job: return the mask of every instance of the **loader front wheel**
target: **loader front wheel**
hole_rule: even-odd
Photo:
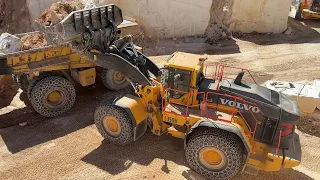
[[[103,105],[99,107],[98,107],[94,114],[94,116],[95,124],[101,135],[109,142],[113,144],[121,145],[125,145],[130,143],[132,142],[134,137],[133,128],[133,124],[129,116],[125,110],[119,107],[118,107],[111,105]]]
[[[31,95],[29,98],[32,105],[37,112],[41,115],[47,117],[52,117],[57,116],[69,110],[73,105],[75,101],[76,97],[76,92],[74,87],[71,82],[64,78],[59,76],[49,76],[42,79],[33,87],[31,91]]]
[[[110,69],[103,69],[101,72],[101,78],[103,83],[107,88],[111,90],[116,91],[123,89],[128,86],[129,82],[126,79],[124,75],[117,71]]]
[[[239,171],[242,165],[243,153],[242,155],[243,150],[242,145],[239,139],[236,135],[223,130],[205,127],[199,127],[192,133],[188,139],[187,143],[186,152],[186,158],[188,163],[193,170],[205,177],[209,179],[229,179],[235,176]]]

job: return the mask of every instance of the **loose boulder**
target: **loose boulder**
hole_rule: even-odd
[[[50,7],[50,8],[45,11],[39,18],[35,20],[38,23],[43,26],[52,26],[57,24],[70,14],[73,11],[80,10],[84,8],[83,4],[79,2],[67,1],[69,2],[61,2],[53,3]]]
[[[0,37],[0,54],[7,54],[19,51],[21,51],[23,44],[20,38],[17,37],[11,34],[7,33],[2,33]]]

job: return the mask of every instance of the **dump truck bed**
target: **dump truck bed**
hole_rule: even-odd
[[[50,58],[52,58],[57,57],[62,55],[66,55],[71,53],[71,48],[66,44],[59,46],[53,46],[49,45],[39,48],[32,49],[19,51],[3,55],[0,55],[0,73],[1,75],[6,74],[11,74],[19,71],[20,72],[29,71],[30,69],[34,69],[39,66],[33,63],[38,62],[39,62],[47,60],[47,63]],[[20,38],[21,38],[27,35],[37,34],[38,33],[43,34],[35,30],[35,32],[31,32],[20,34],[14,35],[16,36]]]
[[[63,44],[58,46],[53,46],[49,45],[44,47],[27,50],[19,51],[0,56],[0,75],[9,74],[20,73],[39,70],[43,67],[65,63],[69,62],[69,56],[73,53],[70,46],[67,44]],[[33,35],[31,34],[42,33],[35,31],[37,32],[31,32],[20,34],[15,35],[20,38],[27,35]]]
[[[73,68],[91,67],[95,66],[92,62],[86,59],[82,58],[76,53],[72,51],[72,47],[67,43],[63,44],[57,45],[48,45],[40,48],[36,48],[32,49],[19,51],[3,55],[0,55],[0,75],[9,74],[22,73],[36,71],[43,71],[51,69],[56,70],[60,68],[66,69]],[[139,35],[139,27],[133,18],[125,17],[126,20],[117,27],[122,31],[121,35],[131,34],[132,33],[137,36]],[[19,34],[14,35],[21,38],[27,35],[30,35],[38,33],[45,35],[38,31]]]

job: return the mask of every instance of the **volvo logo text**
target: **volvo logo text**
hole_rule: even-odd
[[[246,105],[242,103],[239,102],[235,102],[230,100],[220,98],[221,100],[222,105],[227,105],[231,107],[235,107],[235,108],[248,111],[249,110],[250,110],[255,113],[259,113],[260,112],[259,108],[251,105]]]

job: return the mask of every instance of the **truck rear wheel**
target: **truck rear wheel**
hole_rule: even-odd
[[[103,82],[103,83],[107,88],[111,90],[116,91],[123,89],[128,86],[129,82],[126,80],[125,76],[120,73],[120,72],[110,69],[103,69],[101,72],[101,78]]]
[[[108,142],[119,145],[124,145],[128,144],[132,142],[134,138],[133,128],[133,124],[129,116],[125,110],[119,107],[118,107],[111,105],[103,105],[99,107],[98,107],[94,114],[95,125],[101,134]]]
[[[229,179],[235,176],[239,171],[242,165],[243,155],[243,149],[239,138],[235,135],[229,132],[223,130],[205,127],[199,127],[191,134],[187,142],[186,153],[186,158],[188,163],[193,170],[205,177],[209,179]]]
[[[53,117],[61,114],[69,110],[73,105],[75,101],[76,97],[76,92],[74,87],[71,82],[64,78],[59,76],[49,76],[44,78],[43,78],[35,84],[31,91],[31,94],[29,98],[30,101],[35,110],[41,115],[47,117]]]

